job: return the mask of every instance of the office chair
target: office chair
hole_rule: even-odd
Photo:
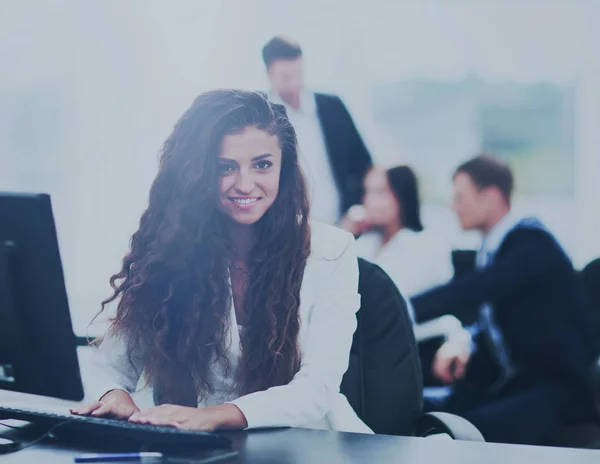
[[[594,397],[594,404],[597,415],[597,420],[579,424],[573,424],[563,427],[559,433],[549,444],[553,446],[562,446],[576,448],[585,448],[600,449],[600,358],[591,368],[589,375],[590,388],[595,392]],[[586,265],[579,273],[587,302],[590,309],[594,325],[594,332],[600,339],[600,258],[597,258]]]
[[[454,278],[458,277],[471,272],[476,268],[476,259],[477,251],[472,249],[455,249],[450,253],[454,271]],[[465,326],[469,326],[477,322],[478,307],[474,307],[468,312],[464,312],[470,316],[462,316],[461,321]]]
[[[380,267],[365,260],[359,259],[361,307],[357,314],[358,324],[351,350],[349,368],[342,381],[341,392],[345,395],[357,414],[375,433],[408,436],[426,436],[444,433],[455,439],[484,441],[483,436],[471,423],[455,415],[444,413],[423,414],[423,388],[420,361],[412,326],[405,301],[394,283]]]
[[[455,276],[462,275],[471,271],[475,268],[476,256],[476,250],[466,249],[454,249],[451,253],[451,257]]]
[[[590,262],[581,270],[580,275],[583,285],[589,307],[592,313],[596,331],[600,338],[600,258],[597,258]]]
[[[594,333],[600,340],[600,258],[596,258],[589,263],[581,270],[580,274],[587,302],[590,309],[594,325]],[[590,371],[590,383],[592,388],[595,392],[595,408],[600,418],[600,357]]]

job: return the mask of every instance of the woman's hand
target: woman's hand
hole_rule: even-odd
[[[107,417],[125,420],[129,419],[133,414],[140,411],[136,404],[128,393],[120,389],[115,389],[107,393],[99,400],[81,408],[73,409],[70,410],[72,414],[79,415],[99,417]]]
[[[240,430],[247,427],[247,422],[245,417],[238,407],[232,404],[225,404],[201,408],[186,407],[169,404],[165,404],[159,406],[142,410],[133,414],[129,419],[130,422],[145,424],[173,426],[182,429],[209,432],[226,429],[231,430]]]
[[[355,205],[350,208],[346,214],[341,220],[339,224],[339,227],[354,235],[355,237],[360,235],[369,229],[370,225],[366,219],[364,208],[362,205]]]

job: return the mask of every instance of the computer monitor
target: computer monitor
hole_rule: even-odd
[[[0,389],[77,401],[83,400],[84,394],[76,348],[76,338],[73,331],[70,315],[50,197],[44,194],[0,193]]]

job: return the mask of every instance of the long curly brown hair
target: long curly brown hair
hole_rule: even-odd
[[[278,195],[271,207],[255,226],[260,228],[260,238],[250,254],[248,287],[243,307],[249,321],[241,337],[241,358],[235,376],[240,395],[288,383],[299,369],[300,355],[298,346],[300,289],[310,248],[309,208],[304,178],[298,164],[296,135],[283,106],[269,102],[262,93],[233,90],[217,90],[201,94],[176,124],[161,153],[159,170],[150,190],[149,203],[131,240],[130,250],[123,260],[121,271],[109,278],[114,294],[102,303],[102,311],[106,304],[120,299],[110,329],[114,335],[124,336],[128,343],[130,357],[141,352],[148,383],[161,388],[161,402],[181,404],[189,401],[190,383],[196,401],[213,393],[209,371],[212,364],[221,361],[230,366],[226,355],[232,294],[228,268],[228,246],[223,231],[227,224],[219,210],[219,179],[218,160],[223,139],[226,135],[238,133],[248,126],[255,126],[277,136],[282,150],[282,163]]]

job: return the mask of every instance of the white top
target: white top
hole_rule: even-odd
[[[431,288],[448,282],[453,277],[453,267],[451,259],[451,249],[436,235],[426,230],[420,232],[416,232],[409,229],[401,229],[383,246],[383,236],[377,232],[369,232],[363,235],[357,240],[359,256],[377,264],[387,273],[401,291],[404,297],[408,299]]]
[[[405,299],[410,316],[414,322],[414,310],[409,299],[434,287],[447,283],[453,276],[454,271],[452,263],[450,246],[446,244],[436,235],[428,231],[415,232],[409,229],[401,229],[383,246],[383,236],[377,232],[369,232],[361,236],[358,240],[358,255],[380,266],[389,276],[399,289]],[[452,339],[461,344],[470,344],[470,335],[463,329],[459,320],[452,316],[446,315],[425,323],[414,325],[415,336],[418,342],[442,335]]]
[[[340,218],[340,196],[331,167],[321,125],[317,112],[317,108],[314,93],[305,91],[301,94],[299,110],[294,109],[281,100],[279,96],[272,91],[269,95],[269,99],[286,107],[288,116],[297,133],[299,156],[299,162],[306,178],[311,206],[311,218],[317,221],[334,225]]]
[[[229,331],[230,343],[227,353],[230,364],[229,374],[218,364],[212,370],[214,393],[199,405],[200,407],[231,402],[243,412],[250,428],[290,426],[314,428],[330,428],[335,430],[364,433],[373,433],[356,415],[345,397],[339,391],[342,378],[348,367],[350,349],[357,324],[355,313],[360,308],[360,297],[358,293],[358,268],[355,241],[351,235],[334,227],[312,223],[312,250],[307,262],[300,293],[301,303],[299,310],[300,321],[299,344],[301,355],[301,367],[289,384],[236,398],[233,388],[233,374],[241,356],[240,339],[233,303],[229,314],[230,326],[236,329]],[[88,387],[93,397],[98,398],[111,389],[120,388],[133,393],[141,380],[143,365],[128,357],[125,340],[107,336],[99,348],[94,364],[96,382]]]

